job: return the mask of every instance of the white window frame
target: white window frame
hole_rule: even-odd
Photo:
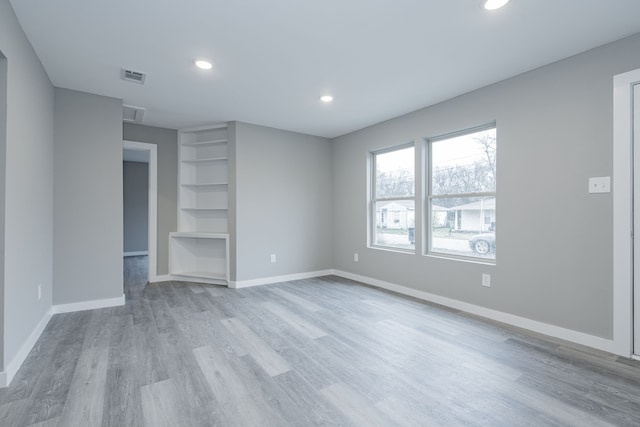
[[[497,122],[492,122],[487,124],[425,139],[427,157],[426,161],[427,169],[425,176],[425,187],[427,190],[427,195],[424,202],[424,214],[422,219],[427,237],[427,241],[425,247],[425,255],[430,256],[491,264],[496,264],[497,253],[494,253],[494,258],[489,258],[473,255],[458,255],[445,252],[435,251],[432,248],[433,227],[432,220],[432,201],[437,199],[452,198],[493,197],[496,201],[496,206],[493,221],[497,216],[497,208],[498,204],[496,196],[497,192],[495,188],[493,192],[477,192],[433,195],[432,178],[433,166],[432,157],[432,144],[446,140],[491,129],[495,129],[496,133],[496,148],[497,146]],[[496,160],[497,158],[497,147],[496,149]],[[496,188],[497,186],[497,175],[496,177]]]
[[[407,249],[395,246],[384,245],[376,243],[376,226],[377,222],[376,209],[376,202],[410,201],[414,201],[414,213],[416,208],[417,198],[415,188],[415,181],[417,180],[415,162],[416,150],[415,143],[413,141],[376,151],[370,152],[370,159],[369,184],[370,188],[369,197],[369,228],[368,235],[369,247],[379,249],[409,253],[413,254],[416,253],[415,234],[414,235],[414,249]],[[414,192],[413,196],[399,197],[388,197],[376,198],[376,192],[377,172],[376,157],[379,155],[401,150],[411,147],[414,147],[414,159],[412,165],[414,176]],[[387,218],[390,212],[386,212]],[[415,232],[415,223],[414,225],[414,234]]]

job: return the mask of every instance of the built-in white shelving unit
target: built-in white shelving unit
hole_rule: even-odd
[[[170,272],[173,278],[217,284],[228,284],[229,278],[228,194],[228,143],[226,126],[213,127],[179,131],[178,231],[170,234]]]

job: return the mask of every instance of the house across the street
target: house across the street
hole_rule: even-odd
[[[454,224],[454,229],[462,231],[473,231],[482,232],[493,231],[495,227],[495,198],[487,198],[474,202],[457,206],[450,208],[450,211],[454,212],[455,217]]]

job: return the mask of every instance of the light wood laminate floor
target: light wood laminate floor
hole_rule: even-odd
[[[8,389],[0,389],[0,426],[350,426],[640,426],[640,363],[511,329],[473,317],[335,277],[311,279],[238,290],[180,282],[144,284],[145,257],[127,258],[126,306],[55,315]]]

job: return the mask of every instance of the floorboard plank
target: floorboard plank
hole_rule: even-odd
[[[108,426],[138,426],[142,425],[141,399],[139,385],[136,380],[138,363],[134,338],[135,333],[132,315],[114,317],[113,326],[114,330],[111,338],[109,352],[109,362],[105,385],[106,391],[102,424]]]
[[[188,424],[184,423],[176,400],[177,392],[173,385],[172,380],[168,379],[166,380],[146,385],[140,388],[142,408],[145,424],[147,427],[174,427],[187,426]]]
[[[239,362],[240,358],[229,358],[226,354],[208,346],[195,349],[193,352],[214,396],[225,414],[229,425],[241,426],[275,426],[282,425],[283,421],[272,411],[272,407],[266,403],[264,398],[259,392],[259,386],[247,380],[248,375]]]
[[[285,372],[291,370],[291,366],[277,353],[271,348],[243,322],[236,318],[231,318],[220,321],[233,335],[238,337],[240,342],[244,345],[246,350],[265,370],[269,375],[274,376]]]
[[[332,385],[321,390],[321,393],[356,426],[387,426],[393,424],[384,414],[373,407],[361,396],[355,391],[343,383],[339,382]]]
[[[105,386],[109,352],[108,348],[93,346],[83,351],[77,363],[73,380],[71,384],[64,410],[61,419],[62,425],[75,426],[87,426],[98,425],[102,423],[104,399],[106,391]]]
[[[327,333],[309,322],[278,304],[271,302],[263,302],[262,306],[275,314],[288,324],[299,333],[311,339],[319,338],[327,335]]]

